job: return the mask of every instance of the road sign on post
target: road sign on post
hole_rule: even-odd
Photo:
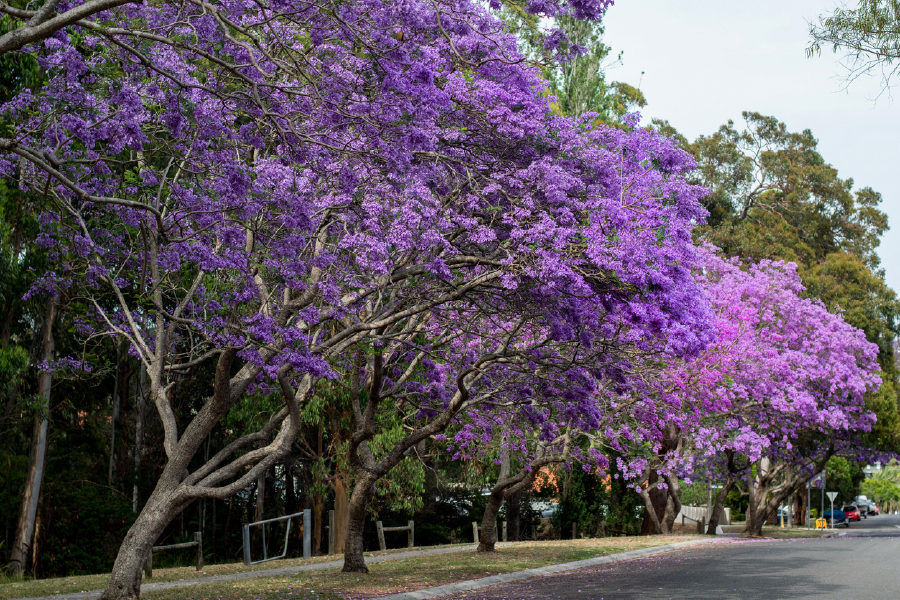
[[[830,501],[831,505],[831,528],[834,529],[834,525],[833,521],[834,517],[833,510],[833,503],[838,494],[837,492],[827,492],[826,494],[828,497]]]

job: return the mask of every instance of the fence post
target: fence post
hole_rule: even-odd
[[[144,572],[147,579],[152,578],[152,570],[153,552],[151,547],[147,557],[144,564]]]
[[[502,524],[502,540],[503,542],[507,542],[507,521],[503,521]]]
[[[311,510],[306,508],[303,512],[303,559],[311,559]]]
[[[472,522],[473,533],[474,541],[475,543],[479,543],[479,539],[478,530],[479,528],[477,522]]]
[[[386,550],[386,544],[384,536],[383,526],[381,521],[376,521],[376,527],[378,540],[380,548],[382,551]]]
[[[196,571],[202,570],[203,566],[203,560],[202,537],[202,533],[203,532],[199,531],[194,533],[194,538],[197,543]]]
[[[328,540],[328,554],[333,556],[335,548],[335,525],[334,510],[330,510],[329,513]]]
[[[250,543],[249,524],[242,524],[242,532],[243,554],[244,564],[249,566],[251,562],[251,552]]]
[[[414,520],[409,520],[408,523],[409,530],[408,533],[408,548],[414,548]]]
[[[576,539],[577,523],[573,523],[572,528],[572,539],[574,540]]]

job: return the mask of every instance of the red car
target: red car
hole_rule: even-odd
[[[847,521],[860,521],[861,517],[860,512],[857,506],[853,505],[847,505],[841,509],[846,515]]]

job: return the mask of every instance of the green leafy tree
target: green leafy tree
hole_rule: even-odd
[[[605,71],[609,66],[621,62],[622,54],[612,59],[610,47],[603,42],[604,27],[601,21],[585,21],[566,16],[557,17],[552,26],[564,31],[568,41],[562,45],[562,50],[571,54],[571,59],[562,62],[555,60],[545,48],[540,21],[521,7],[513,4],[505,6],[502,12],[511,29],[519,38],[521,51],[533,62],[540,67],[549,84],[549,90],[557,99],[556,108],[562,115],[579,116],[590,112],[598,114],[598,121],[615,124],[624,115],[646,105],[646,99],[640,90],[626,83],[607,81]],[[580,52],[574,51],[576,47],[581,48]]]
[[[861,0],[856,8],[838,7],[831,13],[820,17],[817,23],[810,23],[810,44],[808,48],[808,55],[820,54],[823,47],[831,47],[834,53],[845,52],[845,64],[848,69],[848,81],[852,81],[861,75],[877,73],[882,77],[883,87],[887,89],[900,68],[900,0]]]
[[[900,501],[900,487],[896,482],[885,479],[881,479],[872,477],[863,481],[860,487],[862,493],[872,500],[884,510],[889,510]]]
[[[835,456],[828,460],[826,467],[826,486],[829,491],[837,491],[838,495],[835,500],[835,509],[839,508],[843,503],[852,502],[858,494],[859,487],[865,476],[859,465],[843,457]]]

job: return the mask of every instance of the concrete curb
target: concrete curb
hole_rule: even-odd
[[[537,576],[553,574],[608,563],[612,563],[686,547],[705,544],[716,541],[716,537],[709,539],[694,540],[652,547],[588,559],[520,571],[429,588],[417,591],[378,597],[377,600],[419,600],[439,597],[456,593],[525,579]]]
[[[141,594],[157,591],[180,588],[209,583],[218,583],[265,577],[272,577],[296,574],[300,572],[325,570],[343,567],[343,559],[324,562],[271,569],[250,571],[166,582],[152,583],[142,583],[141,588]],[[429,550],[425,549],[366,557],[366,563],[370,564],[429,555],[436,555],[475,550],[475,544],[464,546]],[[12,600],[94,600],[100,596],[103,590],[93,590],[89,591],[69,593],[27,598],[18,598]]]

